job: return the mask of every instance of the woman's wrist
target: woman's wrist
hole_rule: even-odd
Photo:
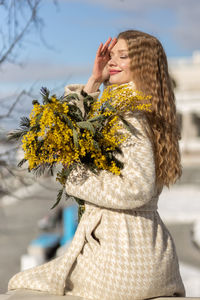
[[[102,83],[101,81],[97,81],[93,76],[91,76],[85,86],[83,90],[85,91],[83,92],[90,93],[96,92],[98,91],[100,86]]]

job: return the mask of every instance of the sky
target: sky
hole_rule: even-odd
[[[14,64],[7,62],[0,67],[0,98],[19,93],[23,89],[28,89],[33,88],[39,91],[41,86],[46,86],[51,90],[61,87],[60,92],[64,89],[64,84],[77,83],[86,83],[91,73],[96,51],[100,43],[106,41],[108,37],[112,37],[117,36],[119,32],[129,29],[138,29],[154,35],[162,42],[168,58],[177,57],[191,57],[194,50],[200,50],[200,41],[198,28],[200,28],[200,0],[57,0],[55,5],[55,0],[43,0],[40,6],[39,15],[44,21],[42,35],[45,42],[41,39],[37,31],[33,27],[28,33],[18,49],[15,53],[18,64]],[[0,5],[0,26],[3,21],[3,12]]]

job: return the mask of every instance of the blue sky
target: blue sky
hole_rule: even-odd
[[[200,47],[197,34],[196,39],[194,33],[200,24],[192,24],[195,20],[195,11],[199,17],[200,9],[199,0],[92,0],[57,0],[57,5],[54,4],[52,0],[43,0],[40,9],[40,15],[44,20],[45,25],[42,32],[48,47],[44,45],[36,31],[33,28],[26,37],[18,54],[17,59],[24,67],[15,66],[8,64],[4,65],[0,70],[1,83],[4,83],[4,87],[11,84],[20,86],[30,84],[35,81],[41,81],[50,82],[66,80],[72,82],[85,81],[90,74],[96,50],[100,42],[104,42],[110,36],[115,36],[121,31],[133,28],[145,31],[157,36],[162,42],[168,57],[191,56],[193,51]]]
[[[57,86],[72,83],[85,83],[90,75],[95,54],[100,42],[105,42],[109,36],[114,37],[121,31],[129,29],[138,29],[154,35],[160,39],[166,51],[168,57],[174,57],[191,56],[193,51],[200,49],[200,42],[198,30],[200,27],[200,0],[78,0],[57,0],[57,5],[53,4],[53,0],[43,0],[40,8],[39,15],[44,19],[44,27],[42,33],[49,47],[46,47],[39,37],[38,32],[32,28],[25,38],[17,54],[17,61],[21,64],[15,65],[8,63],[3,64],[0,69],[0,90],[1,96],[12,95],[20,92],[24,88],[28,89],[33,85],[35,89],[39,91],[40,86],[47,86],[51,91]],[[0,8],[0,23],[4,22],[2,12]]]

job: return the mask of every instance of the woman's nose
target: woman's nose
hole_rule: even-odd
[[[109,67],[110,66],[114,66],[115,65],[116,67],[116,61],[112,58],[111,57],[109,61],[108,62]]]

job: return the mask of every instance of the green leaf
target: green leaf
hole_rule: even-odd
[[[38,140],[36,147],[37,145],[36,154],[36,155],[40,154],[41,148],[44,144],[44,140],[40,140],[39,142]]]
[[[73,197],[77,203],[78,205],[78,223],[79,223],[82,216],[85,210],[85,204],[83,203],[85,203],[82,199],[75,197]]]
[[[100,170],[94,165],[90,164],[86,166],[88,167],[88,168],[93,174],[98,175],[99,175]]]
[[[39,177],[44,174],[48,166],[48,164],[46,163],[45,163],[38,165],[38,166],[31,170],[35,175],[37,177]]]
[[[53,164],[49,164],[47,167],[48,169],[47,174],[51,174],[49,175],[54,176],[54,171],[56,163],[51,163]]]
[[[20,167],[28,160],[26,159],[22,159],[18,164],[17,166]]]
[[[133,134],[137,137],[139,134],[140,136],[140,132],[131,124],[127,121],[120,115],[119,116],[119,117],[122,122],[124,126],[129,132]]]
[[[78,137],[78,133],[77,132],[73,127],[73,141],[76,148],[79,148]]]
[[[93,104],[95,101],[95,100],[92,96],[88,95],[85,97],[84,98],[85,103],[89,103],[89,105]]]
[[[85,116],[84,116],[85,118],[91,109],[91,106],[94,102],[95,101],[94,98],[88,95],[84,98],[83,103],[85,111]]]
[[[21,117],[20,123],[20,127],[23,129],[29,129],[30,127],[30,119],[27,117]]]
[[[39,100],[32,100],[32,105],[34,105],[39,104],[37,105],[41,104],[37,101]]]
[[[93,144],[95,148],[95,149],[100,150],[100,148],[99,144],[96,140],[92,139]]]
[[[70,116],[77,121],[83,121],[83,116],[81,111],[79,107],[73,104],[68,104],[69,112],[68,110],[68,115]]]
[[[44,97],[49,97],[50,92],[49,91],[46,87],[42,87],[40,90],[41,95]]]
[[[120,147],[116,147],[114,151],[115,152],[120,154],[124,154],[123,153]]]
[[[113,154],[109,151],[108,150],[105,154],[106,158],[109,163],[111,162],[113,158]]]
[[[53,209],[59,204],[60,200],[61,201],[64,190],[64,187],[58,191],[57,198],[55,204],[50,208]]]
[[[68,168],[63,167],[62,170],[57,173],[57,178],[56,178],[60,183],[61,184],[64,186],[69,175],[72,169],[72,167]]]
[[[93,136],[95,133],[95,128],[94,127],[90,122],[86,121],[81,121],[83,122],[77,122],[77,126],[80,128],[87,129]]]
[[[41,125],[37,124],[31,127],[30,128],[31,131],[36,132],[40,131],[40,126]]]
[[[63,97],[63,100],[68,102],[72,100],[76,100],[80,101],[80,99],[78,95],[79,94],[73,93],[71,93]]]
[[[79,223],[82,216],[85,211],[85,205],[79,205],[78,212],[78,223]]]
[[[26,133],[27,135],[28,130],[16,129],[18,130],[15,130],[11,132],[7,135],[7,139],[10,140],[18,140],[22,138]]]
[[[50,93],[48,89],[46,87],[42,87],[40,91],[41,94],[43,98],[43,104],[47,104],[52,102],[50,98],[49,97]]]
[[[69,118],[68,118],[66,114],[55,112],[55,115],[59,116],[61,120],[65,122],[71,130],[72,129],[74,128],[73,124]]]
[[[99,130],[97,132],[96,130],[95,136],[95,140],[103,139],[104,137],[104,136],[101,131],[101,130],[102,129],[97,127],[95,128]],[[101,127],[101,125],[99,126]]]
[[[103,115],[98,115],[100,116],[96,116],[87,120],[90,122],[103,121],[107,118],[107,117]]]
[[[104,105],[104,107],[108,108],[109,110],[113,112],[117,112],[117,110],[111,105],[107,102],[105,102]]]
[[[41,177],[39,176],[46,174],[44,173],[49,174],[52,176],[53,176],[53,172],[56,164],[54,163],[43,163],[39,165],[38,166],[31,170],[35,175],[37,177]]]
[[[117,164],[115,165],[121,169],[123,169],[124,165],[124,163],[120,161],[114,156],[113,157],[113,161]]]
[[[85,201],[84,203],[84,200],[80,199],[81,198],[75,197],[73,195],[73,197],[78,204],[80,205],[84,205]]]
[[[39,113],[36,117],[36,122],[39,122],[42,116],[43,116],[43,112]]]

